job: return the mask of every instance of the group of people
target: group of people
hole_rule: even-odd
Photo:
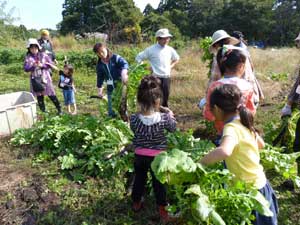
[[[264,147],[264,143],[258,132],[253,125],[254,117],[259,103],[264,97],[261,87],[255,76],[252,61],[245,41],[241,32],[235,32],[231,37],[225,30],[218,30],[212,36],[212,43],[209,49],[214,55],[210,78],[206,92],[206,98],[201,102],[204,118],[214,122],[219,137],[215,142],[216,148],[201,159],[200,163],[207,165],[223,161],[225,167],[235,175],[235,180],[252,184],[263,194],[270,204],[270,208],[273,213],[272,218],[261,215],[257,212],[253,212],[255,219],[254,224],[272,225],[277,224],[278,205],[275,194],[266,177],[260,161],[259,150]],[[176,120],[173,113],[168,107],[168,102],[170,91],[170,77],[172,68],[178,63],[180,58],[176,51],[168,45],[172,36],[166,28],[157,31],[155,35],[157,43],[147,48],[136,56],[136,61],[140,63],[145,60],[149,60],[151,67],[151,75],[146,76],[142,79],[138,88],[137,99],[140,111],[130,116],[130,126],[134,134],[133,143],[135,150],[135,179],[132,192],[133,210],[137,212],[143,208],[143,196],[147,179],[147,174],[150,170],[152,178],[152,184],[161,219],[168,222],[172,219],[166,209],[167,204],[166,189],[156,178],[151,168],[151,163],[156,155],[166,150],[167,144],[166,131],[173,132],[176,128]],[[57,109],[58,113],[61,113],[61,107],[54,90],[51,75],[51,70],[57,70],[55,55],[47,32],[42,32],[42,40],[30,39],[27,45],[28,52],[24,64],[24,70],[30,73],[30,81],[31,90],[37,98],[38,104],[41,111],[45,111],[44,96],[49,96]],[[114,118],[115,114],[112,107],[112,92],[119,81],[126,87],[128,80],[128,62],[121,56],[110,51],[105,44],[96,43],[93,48],[94,53],[99,57],[96,68],[98,96],[103,98],[103,83],[107,84],[108,110],[108,115]],[[66,64],[60,74],[59,88],[63,88],[65,103],[71,113],[70,105],[74,107],[73,114],[77,112],[74,94],[75,88],[72,76],[74,68],[70,65]],[[300,103],[300,83],[298,78],[289,97],[288,102],[282,110],[282,115],[290,115],[292,102]],[[299,139],[300,121],[298,121],[296,133],[295,150],[299,150]]]
[[[57,62],[53,48],[52,43],[49,38],[49,30],[41,30],[41,38],[39,39],[30,38],[26,46],[27,52],[24,63],[24,70],[30,73],[30,89],[32,93],[36,96],[39,108],[42,112],[46,112],[46,108],[45,103],[44,96],[48,96],[55,106],[59,115],[62,114],[61,106],[56,94],[52,79],[52,74],[53,70],[58,72]],[[73,69],[72,65],[65,63],[63,70],[59,70],[59,82],[58,87],[63,90],[64,101],[68,112],[73,114],[77,114],[77,109],[76,105],[74,92],[76,92],[73,79]],[[70,108],[73,107],[73,110]]]

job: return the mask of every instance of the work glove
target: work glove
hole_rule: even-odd
[[[202,98],[199,102],[198,105],[199,109],[203,109],[206,103],[206,98]]]
[[[286,104],[285,105],[282,109],[281,112],[281,116],[290,116],[292,113],[291,106]]]

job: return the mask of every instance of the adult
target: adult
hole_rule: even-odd
[[[168,45],[172,36],[169,32],[169,29],[164,28],[157,31],[155,35],[157,43],[147,48],[143,51],[138,54],[136,58],[136,62],[140,63],[144,60],[149,60],[151,65],[152,75],[158,77],[161,81],[161,86],[163,94],[162,106],[168,107],[168,102],[170,91],[170,81],[171,70],[178,62],[180,57],[174,49]]]
[[[44,96],[48,96],[55,106],[59,115],[62,113],[60,104],[56,96],[56,95],[50,74],[50,68],[56,68],[53,63],[50,57],[42,51],[42,47],[41,47],[36,39],[30,38],[26,46],[27,50],[28,50],[25,59],[24,66],[24,70],[30,73],[30,88],[33,95],[37,97],[38,105],[41,111],[44,112],[46,111],[44,100]]]
[[[297,106],[298,109],[300,109],[300,69],[298,68],[297,70],[298,74],[297,78],[288,96],[288,98],[287,102],[283,108],[282,107],[281,114],[283,116],[291,116],[292,112],[292,108],[293,106]],[[300,150],[300,117],[297,122],[295,133],[295,140],[293,146],[294,152],[299,152]],[[296,39],[295,38],[295,43],[297,48],[300,48],[299,42],[300,44],[300,33]]]
[[[116,115],[112,107],[112,94],[114,89],[118,82],[122,82],[123,86],[126,90],[128,79],[128,70],[129,66],[127,61],[119,55],[113,53],[107,48],[105,44],[101,43],[96,43],[93,48],[94,53],[98,55],[98,61],[96,66],[97,80],[98,95],[101,99],[103,96],[103,84],[106,80],[107,87],[108,109],[108,115],[111,117],[115,117]],[[123,93],[126,92],[123,87]]]
[[[212,37],[212,44],[211,44],[209,49],[214,55],[213,64],[212,64],[210,80],[209,79],[209,84],[214,81],[221,79],[222,75],[216,58],[216,54],[219,48],[223,47],[225,44],[236,45],[240,44],[240,40],[236,38],[229,35],[226,31],[222,30],[215,31]],[[246,80],[252,85],[254,92],[254,101],[257,108],[258,105],[260,100],[264,99],[264,96],[261,88],[256,78],[254,73],[253,68],[251,61],[250,54],[248,53],[245,64],[245,71],[242,77],[242,78]]]
[[[48,30],[44,29],[42,30],[41,31],[41,36],[38,40],[39,43],[42,48],[42,51],[46,53],[51,59],[56,65],[57,63],[57,62],[55,54],[53,50],[53,45],[50,39],[50,34]]]
[[[231,36],[239,40],[239,43],[235,45],[242,48],[248,51],[247,42],[244,38],[244,34],[240,31],[233,31],[232,35]]]

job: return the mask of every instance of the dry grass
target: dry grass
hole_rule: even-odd
[[[264,50],[252,48],[250,48],[250,51],[251,55],[257,75],[260,78],[265,78],[269,74],[273,72],[274,73],[288,73],[290,76],[294,74],[295,69],[299,64],[300,63],[299,56],[299,52],[300,51],[295,48],[281,48],[279,49],[271,48]]]

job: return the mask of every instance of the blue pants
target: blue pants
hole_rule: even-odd
[[[268,181],[267,181],[266,185],[258,191],[266,198],[266,199],[270,204],[270,209],[273,213],[273,217],[268,217],[260,214],[256,211],[253,212],[256,218],[254,222],[253,221],[253,225],[277,225],[278,204],[277,201],[274,191]]]

